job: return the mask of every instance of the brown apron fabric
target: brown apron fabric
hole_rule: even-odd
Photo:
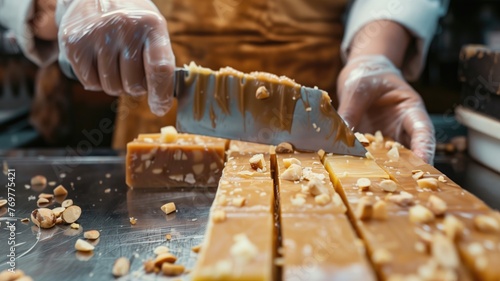
[[[213,1],[193,0],[156,0],[155,3],[166,18],[177,66],[181,66],[193,61],[202,66],[214,69],[227,66],[246,72],[263,71],[287,76],[306,86],[316,86],[329,92],[335,98],[336,78],[341,67],[339,52],[343,29],[341,22],[347,0],[300,0],[296,1],[278,0],[217,0]],[[175,124],[175,108],[164,117],[160,118],[151,113],[145,97],[141,99],[123,96],[120,101],[113,144],[114,148],[123,148],[140,133],[158,133],[161,127]]]

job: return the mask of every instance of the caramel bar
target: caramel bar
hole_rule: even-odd
[[[172,139],[167,139],[161,134],[141,134],[132,142],[128,143],[127,147],[126,166],[126,182],[129,187],[136,188],[177,187],[197,186],[204,187],[216,187],[220,178],[224,164],[225,150],[228,144],[227,140],[216,138],[184,134],[178,134]]]

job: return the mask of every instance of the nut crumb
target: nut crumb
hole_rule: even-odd
[[[50,202],[48,199],[44,198],[40,198],[37,200],[37,204],[39,207],[47,204]]]
[[[380,184],[379,184],[382,189],[387,192],[393,192],[397,190],[397,183],[392,180],[388,179],[380,182]]]
[[[50,200],[54,198],[54,195],[52,194],[44,193],[40,193],[38,196],[38,198],[44,198],[48,200]]]
[[[100,236],[100,232],[97,230],[90,230],[85,232],[84,233],[84,237],[85,239],[94,240],[98,239]]]
[[[300,166],[301,166],[301,161],[295,158],[283,158],[283,164],[286,170],[288,168],[293,164],[296,164]]]
[[[392,261],[393,260],[393,256],[392,255],[388,250],[381,248],[375,250],[372,255],[372,259],[374,263],[379,265],[384,264],[386,264]]]
[[[62,207],[67,208],[73,205],[73,200],[71,199],[66,199],[68,200],[64,200],[61,204]]]
[[[30,221],[30,219],[28,218],[24,218],[20,220],[21,222],[25,223]]]
[[[387,153],[387,157],[388,156],[390,160],[394,161],[398,161],[400,156],[399,155],[399,151],[397,146],[393,146]]]
[[[433,190],[437,190],[439,186],[439,183],[437,179],[433,178],[422,178],[417,180],[417,183],[420,188],[425,188]]]
[[[198,244],[200,245],[193,246],[191,249],[194,253],[199,253],[202,247],[202,244]]]
[[[157,256],[154,262],[156,267],[160,267],[165,263],[174,263],[177,261],[177,257],[171,253],[169,252],[167,253],[162,253]]]
[[[54,196],[64,196],[68,194],[68,192],[64,186],[62,185],[60,185],[55,188],[54,188],[53,192]]]
[[[357,186],[361,189],[359,190],[366,191],[370,189],[371,183],[370,179],[366,178],[359,178],[357,181]]]
[[[487,215],[477,215],[474,219],[474,224],[477,229],[482,232],[491,233],[496,233],[500,232],[500,224],[497,219],[491,216]]]
[[[175,211],[176,211],[176,207],[174,202],[170,202],[168,203],[167,203],[161,206],[161,210],[166,214],[168,215],[169,214]]]
[[[331,200],[329,195],[326,193],[322,193],[324,194],[317,195],[314,199],[316,204],[323,206],[328,204]]]
[[[404,207],[407,206],[413,205],[414,203],[414,196],[408,192],[402,191],[398,194],[394,194],[387,197],[388,202],[389,201],[397,204]]]
[[[77,251],[86,252],[94,251],[95,247],[86,241],[81,239],[77,239],[76,243],[75,244],[75,248]]]
[[[440,265],[446,268],[458,269],[460,262],[454,243],[445,236],[441,234],[437,233],[433,235],[433,238],[431,244],[431,254]]]
[[[151,273],[155,271],[155,265],[153,260],[149,259],[147,260],[143,263],[144,269],[146,273]]]
[[[31,184],[31,186],[41,187],[45,187],[47,183],[47,180],[45,176],[39,175],[35,175],[37,176],[32,177],[30,182]]]
[[[375,160],[375,158],[370,152],[366,152],[365,155],[366,158],[368,159]]]
[[[444,178],[445,177],[441,175],[439,176],[438,177],[438,181],[441,182],[445,183],[448,181]]]
[[[79,206],[73,205],[67,208],[62,212],[61,217],[66,223],[70,224],[78,220],[81,214],[81,209]]]
[[[409,209],[409,218],[411,222],[416,223],[428,223],[434,220],[435,216],[434,215],[430,210],[425,207],[421,205],[415,205]]]
[[[294,153],[294,150],[293,145],[287,142],[282,142],[276,146],[275,151],[278,154],[289,154]]]
[[[161,134],[160,141],[162,141],[164,143],[174,143],[176,142],[178,137],[178,133],[175,127],[171,126],[161,127]]]
[[[422,178],[423,178],[424,174],[424,172],[423,171],[419,171],[415,173],[412,176],[413,179],[418,180]]]
[[[157,247],[153,250],[154,254],[159,255],[165,253],[169,253],[170,251],[170,249],[168,247],[161,245]]]
[[[217,209],[212,212],[212,216],[211,217],[213,222],[216,223],[224,222],[226,219],[226,215],[225,211],[220,209]]]
[[[265,86],[261,86],[257,88],[255,96],[256,96],[256,98],[260,100],[269,98],[270,94],[270,93]]]
[[[4,207],[8,202],[6,199],[0,199],[0,208]]]
[[[185,268],[183,265],[167,263],[163,263],[161,266],[161,270],[164,275],[169,276],[176,276],[180,275],[185,272]]]
[[[369,146],[370,142],[366,137],[364,134],[358,132],[354,132],[355,136],[360,143],[364,146],[366,147]]]
[[[372,217],[373,211],[373,203],[372,203],[370,198],[368,197],[362,197],[359,201],[356,210],[355,214],[358,219],[363,220],[368,220]]]
[[[126,257],[119,257],[115,262],[113,266],[112,272],[113,276],[117,277],[121,277],[126,275],[129,273],[130,267],[130,260]]]
[[[79,229],[80,227],[81,226],[77,223],[73,223],[69,226],[73,229]]]
[[[382,220],[388,219],[387,218],[387,205],[385,201],[379,200],[373,206],[373,213],[372,215],[373,219]]]
[[[251,168],[255,170],[261,169],[261,170],[265,168],[266,167],[266,163],[264,157],[264,155],[260,153],[261,154],[256,154],[252,156],[249,160]]]
[[[135,225],[137,222],[137,218],[133,217],[131,217],[130,216],[129,221],[131,225]]]
[[[303,206],[306,202],[305,198],[301,197],[293,197],[295,198],[291,198],[292,205],[297,206]]]
[[[462,233],[465,228],[464,223],[455,217],[456,216],[450,215],[446,215],[444,219],[443,224],[444,232],[447,237],[453,241],[454,240],[461,237]]]
[[[447,210],[447,206],[446,202],[442,200],[442,199],[435,195],[430,195],[429,199],[428,200],[428,208],[435,214],[433,215],[439,216],[443,215],[446,211]]]
[[[232,205],[238,207],[243,207],[245,205],[246,199],[247,198],[241,197],[237,197],[232,199]]]
[[[170,241],[172,237],[171,234],[166,234],[165,236],[166,240]]]
[[[302,167],[299,165],[295,164],[291,164],[281,175],[280,178],[284,180],[295,181],[297,181],[301,179],[302,175]]]
[[[31,214],[31,218],[32,222],[41,228],[51,228],[55,225],[56,221],[56,218],[52,210],[45,208],[38,208],[40,209],[35,209]]]

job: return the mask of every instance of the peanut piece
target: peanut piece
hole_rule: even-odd
[[[39,198],[37,201],[37,206],[39,206],[40,208],[40,206],[48,204],[50,201],[48,199],[44,198]]]
[[[162,128],[161,129],[161,133],[160,140],[165,143],[174,143],[176,142],[178,137],[178,133],[175,127],[171,126],[167,126]]]
[[[297,206],[303,206],[306,202],[305,198],[301,197],[294,197],[296,198],[291,198],[291,201],[292,205]]]
[[[200,245],[193,246],[191,249],[194,253],[199,253],[202,247],[202,244],[198,244]]]
[[[176,211],[176,207],[174,202],[170,202],[168,203],[167,203],[161,206],[161,210],[166,214],[168,215],[169,214],[175,211]]]
[[[260,100],[265,99],[267,99],[270,95],[270,93],[269,92],[265,86],[260,86],[256,91],[256,98]]]
[[[344,204],[339,194],[338,193],[334,193],[332,198],[332,202],[333,204],[336,208],[340,208],[342,213],[345,213],[347,211],[347,207]]]
[[[31,214],[31,218],[32,222],[41,228],[50,228],[54,226],[56,222],[56,217],[52,211],[52,210],[45,208],[38,208],[40,209],[35,209]]]
[[[308,183],[307,187],[309,192],[312,196],[317,196],[323,194],[327,194],[328,196],[328,191],[322,182],[323,181],[321,181],[317,179],[311,179]]]
[[[455,240],[461,236],[463,231],[465,228],[464,224],[454,216],[452,215],[447,215],[444,219],[443,223],[444,231],[445,235],[451,240]]]
[[[218,223],[223,222],[226,220],[226,214],[224,210],[217,209],[212,212],[212,220],[214,223]]]
[[[53,211],[53,212],[56,217],[60,217],[62,213],[66,208],[62,207],[57,207],[51,210]]]
[[[35,175],[37,176],[32,177],[30,182],[32,186],[43,187],[45,187],[47,183],[47,180],[45,176],[39,175]]]
[[[421,205],[415,205],[409,209],[409,218],[411,222],[416,223],[428,223],[434,220],[434,215],[430,210],[425,207]]]
[[[371,218],[373,213],[373,204],[370,199],[371,198],[366,197],[362,197],[359,201],[355,213],[357,218],[363,220],[367,220]]]
[[[316,204],[323,206],[329,203],[330,201],[330,196],[328,194],[324,193],[319,195],[318,195],[314,197]]]
[[[60,185],[56,187],[53,191],[54,196],[64,196],[68,194],[68,192],[64,187],[63,185]]]
[[[162,245],[157,247],[156,247],[153,252],[157,255],[165,253],[169,253],[170,251],[168,247]]]
[[[366,178],[359,178],[357,181],[357,186],[361,189],[359,190],[365,191],[369,190],[370,185],[371,187],[371,183],[370,179]]]
[[[0,208],[4,207],[8,202],[6,199],[0,199]]]
[[[369,146],[370,142],[366,137],[364,134],[357,132],[355,132],[355,136],[360,143],[364,146]]]
[[[79,229],[80,227],[81,226],[77,223],[73,223],[69,226],[73,229]]]
[[[399,160],[399,151],[397,147],[395,146],[393,147],[388,151],[387,156],[388,156],[390,160],[395,161]]]
[[[364,135],[365,137],[370,143],[375,141],[375,137],[374,135],[369,133],[365,133]]]
[[[384,180],[380,182],[380,186],[384,191],[388,192],[392,192],[396,191],[397,187],[397,184],[392,180],[391,180],[387,179],[389,180]]]
[[[175,263],[177,259],[177,257],[171,253],[160,253],[156,258],[154,262],[156,267],[162,267],[160,266],[164,263]]]
[[[50,200],[54,198],[54,195],[52,194],[44,193],[40,193],[38,196],[38,198],[44,198],[48,200]]]
[[[419,171],[414,174],[412,176],[413,179],[418,180],[422,178],[423,178],[424,174],[424,172],[423,171]]]
[[[388,219],[387,218],[387,205],[385,201],[379,200],[373,206],[373,213],[372,215],[373,219],[382,220]]]
[[[64,200],[61,204],[62,207],[67,208],[71,206],[72,204],[73,206],[73,200],[71,199],[66,199],[68,200]]]
[[[137,222],[137,218],[133,217],[131,217],[130,216],[129,221],[131,225],[135,225]]]
[[[483,255],[485,251],[484,248],[481,243],[477,242],[473,242],[467,246],[467,250],[470,255],[475,256],[479,256]]]
[[[237,207],[241,207],[244,206],[246,199],[247,198],[241,197],[236,197],[238,198],[233,198],[232,201],[232,205]]]
[[[155,268],[155,265],[153,260],[149,259],[150,260],[147,260],[143,263],[144,269],[146,273],[150,273],[154,272]]]
[[[401,193],[395,195],[391,195],[388,197],[387,198],[388,201],[392,202],[404,207],[407,206],[413,205],[414,201],[414,199],[413,195],[407,192],[403,191],[399,192]]]
[[[377,130],[374,135],[375,139],[375,142],[380,144],[384,142],[384,138],[382,132],[379,130]]]
[[[493,217],[486,215],[479,215],[474,218],[474,224],[477,229],[482,232],[491,233],[496,233],[500,232],[500,225],[497,219]]]
[[[100,236],[100,232],[97,230],[90,230],[85,232],[84,233],[84,238],[91,240],[95,240],[99,238]]]
[[[182,265],[166,263],[163,263],[161,267],[162,273],[167,276],[176,276],[180,275],[185,272],[185,267]]]
[[[393,260],[393,256],[392,255],[388,250],[381,248],[375,250],[372,255],[372,259],[374,263],[379,265],[384,264],[386,264],[392,261]]]
[[[431,254],[440,265],[446,268],[456,269],[459,265],[459,259],[458,254],[454,245],[454,243],[445,236],[441,234],[437,233],[438,234],[434,234],[431,244]]]
[[[112,272],[113,276],[117,277],[121,277],[126,275],[129,273],[130,267],[130,260],[126,257],[119,257],[115,262],[113,266]]]
[[[61,217],[64,221],[65,222],[70,224],[78,220],[81,214],[81,208],[78,206],[72,205],[65,209],[61,215]]]
[[[294,153],[294,149],[292,145],[293,144],[291,144],[287,142],[283,142],[279,144],[278,144],[276,148],[275,147],[275,152],[278,154],[289,154]]]
[[[76,243],[75,244],[75,248],[77,251],[86,252],[94,251],[95,247],[86,241],[81,239],[77,239]]]
[[[431,195],[428,200],[428,208],[435,214],[433,215],[439,216],[443,215],[446,211],[447,209],[447,205],[445,201],[444,201],[440,198],[434,195]]]
[[[301,161],[295,158],[283,158],[283,164],[286,170],[288,168],[293,164],[296,164],[300,166],[301,166]]]
[[[420,188],[425,188],[433,190],[437,190],[439,186],[439,183],[437,179],[433,178],[422,178],[417,180],[417,183]]]
[[[284,180],[297,181],[301,179],[302,175],[302,167],[299,165],[295,164],[291,164],[281,175],[280,178]]]
[[[254,154],[249,160],[252,169],[256,170],[261,169],[261,170],[265,168],[263,167],[266,167],[266,163],[263,154]]]

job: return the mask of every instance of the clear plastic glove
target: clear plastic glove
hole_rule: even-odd
[[[59,0],[57,13],[62,15],[59,27],[59,34],[60,62],[69,61],[74,73],[87,90],[102,90],[111,95],[117,95],[125,93],[134,96],[148,94],[148,101],[151,111],[157,115],[163,115],[171,108],[173,97],[173,87],[175,60],[172,50],[165,19],[150,0],[72,0]]]
[[[436,144],[434,132],[434,128],[421,97],[404,79],[398,69],[384,55],[360,56],[350,60],[340,73],[337,85],[338,95],[340,104],[338,112],[354,131],[367,132],[372,132],[379,129],[384,135],[389,136],[409,147],[418,156],[428,163],[432,163]]]

